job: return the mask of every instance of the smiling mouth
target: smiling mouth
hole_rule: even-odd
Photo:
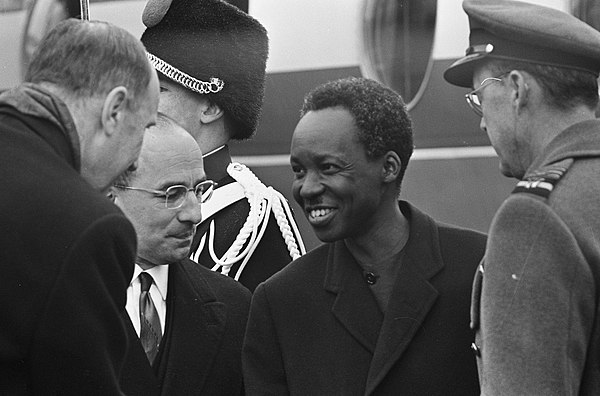
[[[321,208],[319,209],[313,209],[307,210],[307,217],[311,225],[316,226],[320,226],[326,224],[333,215],[335,209],[331,208]]]
[[[326,216],[332,212],[332,209],[315,209],[309,211],[309,216],[312,218],[318,218]]]

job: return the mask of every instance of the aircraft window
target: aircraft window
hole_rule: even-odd
[[[377,80],[393,88],[401,94],[410,108],[419,100],[421,89],[427,79],[431,61],[436,18],[437,0],[365,0],[365,6],[363,32],[363,58],[361,66],[364,75]]]
[[[591,26],[600,31],[600,3],[596,0],[573,0],[571,6],[571,10],[574,16],[589,24]]]

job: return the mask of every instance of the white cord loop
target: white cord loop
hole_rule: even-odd
[[[306,252],[299,230],[293,218],[291,210],[287,201],[283,195],[272,188],[266,186],[255,176],[253,172],[244,165],[239,163],[232,163],[227,168],[228,174],[243,186],[245,196],[249,203],[250,207],[249,213],[235,240],[224,255],[218,258],[214,250],[214,237],[215,231],[214,220],[209,224],[208,241],[206,241],[206,233],[202,238],[196,253],[190,258],[197,262],[205,244],[208,243],[208,250],[215,265],[212,269],[216,271],[220,270],[222,274],[228,275],[233,264],[241,260],[241,264],[233,279],[239,280],[241,274],[261,240],[267,227],[270,213],[273,213],[291,258],[295,260]]]

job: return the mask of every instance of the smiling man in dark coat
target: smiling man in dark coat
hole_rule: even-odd
[[[106,189],[119,174],[135,163],[142,143],[145,127],[154,122],[158,103],[158,79],[147,60],[141,43],[124,30],[105,23],[69,20],[58,25],[42,42],[28,69],[24,84],[0,96],[0,178],[3,192],[0,201],[0,394],[21,395],[121,395],[118,378],[125,355],[127,336],[120,317],[125,308],[126,288],[133,270],[136,242],[133,227],[123,214],[98,191]]]
[[[325,244],[308,253],[259,286],[254,293],[243,353],[244,373],[247,395],[475,395],[479,393],[475,360],[470,349],[469,306],[472,276],[483,254],[485,237],[480,233],[437,223],[409,203],[397,200],[401,183],[412,152],[412,126],[402,99],[397,93],[372,80],[351,78],[336,81],[317,87],[305,99],[301,119],[294,132],[291,148],[291,163],[294,174],[293,193],[317,235]]]

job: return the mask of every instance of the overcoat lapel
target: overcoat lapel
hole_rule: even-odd
[[[352,336],[369,351],[373,354],[383,320],[383,315],[374,297],[363,278],[361,269],[347,249],[343,241],[337,241],[330,247],[327,263],[327,271],[324,284],[324,289],[337,294],[332,307],[332,313]]]
[[[188,260],[177,265],[170,265],[167,305],[168,315],[167,323],[169,327],[168,334],[168,344],[160,363],[159,373],[163,378],[162,395],[188,394],[193,390],[200,393],[219,348],[226,322],[226,312],[224,304],[217,301],[215,296],[207,282],[200,271],[194,271],[193,266],[199,265]],[[183,375],[191,372],[195,375]]]
[[[371,394],[388,373],[393,366],[401,357],[422,324],[437,298],[439,292],[429,283],[429,279],[443,268],[443,263],[440,250],[437,228],[433,220],[415,208],[409,206],[403,202],[401,206],[402,211],[409,220],[410,228],[410,235],[404,250],[405,252],[390,299],[378,339],[367,379],[366,394]]]
[[[127,331],[129,341],[128,344],[127,358],[121,373],[121,386],[124,393],[128,395],[137,396],[151,396],[160,394],[160,384],[147,358],[127,311],[122,312],[122,318]]]

